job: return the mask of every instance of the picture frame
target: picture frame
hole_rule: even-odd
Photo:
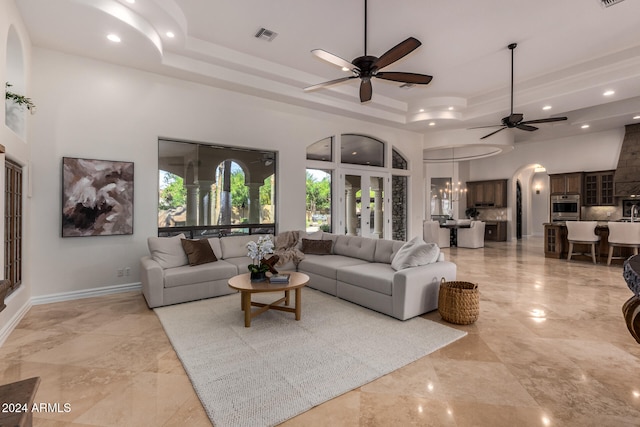
[[[125,161],[100,160],[69,157],[62,157],[62,212],[61,229],[62,237],[74,237],[128,235],[133,234],[134,180],[134,163]]]

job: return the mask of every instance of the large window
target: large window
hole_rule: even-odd
[[[331,232],[331,202],[332,198],[331,189],[331,172],[317,169],[307,169],[306,174],[306,231],[311,232],[319,230]]]
[[[275,232],[275,189],[276,152],[243,149],[166,140],[159,140],[159,185],[158,226],[160,235],[171,235],[186,231],[193,237],[234,233],[245,234]]]
[[[5,161],[5,256],[5,278],[11,281],[12,288],[15,288],[21,284],[22,280],[22,191],[23,187],[22,182],[22,169],[20,165],[7,159]]]

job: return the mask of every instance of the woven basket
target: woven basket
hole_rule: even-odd
[[[455,324],[466,325],[474,323],[479,318],[479,293],[477,284],[461,281],[452,281],[448,282],[442,277],[439,293],[438,302],[438,309],[441,316],[445,321]]]

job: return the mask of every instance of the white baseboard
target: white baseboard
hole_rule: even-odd
[[[124,284],[108,286],[77,291],[59,293],[34,297],[31,298],[31,305],[37,305],[81,299],[117,293],[141,290],[141,282]]]
[[[0,330],[0,346],[2,346],[11,333],[22,319],[28,312],[32,305],[30,301],[27,301],[14,315]]]

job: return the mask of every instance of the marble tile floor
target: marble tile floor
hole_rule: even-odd
[[[529,238],[518,242],[487,242],[485,249],[444,248],[444,253],[458,265],[458,280],[478,282],[481,293],[481,316],[473,326],[453,326],[468,332],[466,337],[399,370],[323,404],[282,424],[289,427],[306,426],[640,426],[640,347],[630,335],[622,319],[621,305],[632,295],[621,276],[621,266],[543,258],[542,238]],[[34,413],[34,426],[207,426],[211,425],[154,312],[146,307],[143,297],[137,291],[33,307],[0,348],[0,384],[35,376],[42,378],[36,402],[70,404],[70,411]],[[437,322],[442,322],[436,310],[423,316]]]

